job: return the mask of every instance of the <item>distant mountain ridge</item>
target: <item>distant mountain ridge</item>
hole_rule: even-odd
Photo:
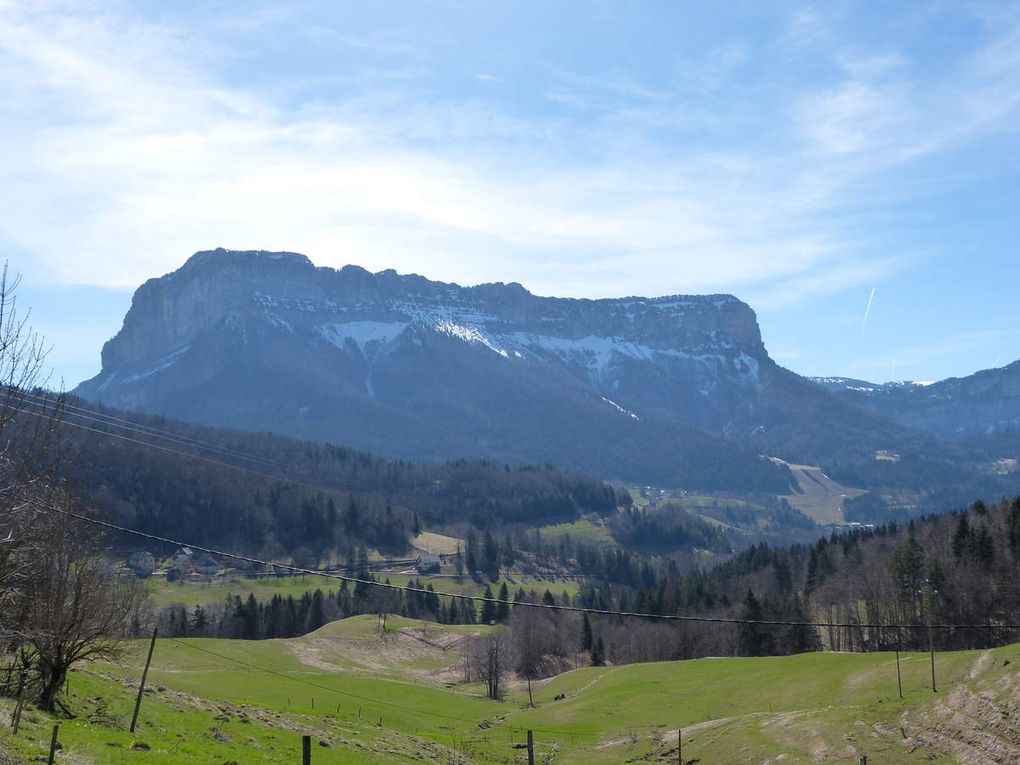
[[[547,462],[596,475],[658,485],[785,492],[791,475],[762,454],[810,464],[837,457],[868,464],[876,451],[939,452],[935,439],[872,414],[777,365],[766,353],[752,308],[730,295],[585,300],[535,296],[516,283],[463,287],[387,270],[373,274],[359,267],[317,268],[299,253],[217,250],[197,253],[175,272],[146,282],[136,293],[121,331],[104,346],[102,372],[76,389],[75,394],[116,407],[159,413],[187,420],[345,443],[392,457],[429,460],[479,456],[507,462]]]
[[[962,378],[951,378],[936,382],[892,382],[879,384],[839,377],[810,378],[827,390],[892,420],[933,433],[943,439],[960,440],[1011,432],[1020,430],[1020,360],[1001,368],[983,370]]]

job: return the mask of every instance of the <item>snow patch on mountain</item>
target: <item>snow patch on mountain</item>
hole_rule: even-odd
[[[111,383],[124,384],[136,382],[149,377],[172,366],[181,356],[191,349],[191,344],[189,344],[166,356],[153,365],[140,372],[118,379],[119,375],[116,373],[111,374],[99,387],[99,390],[105,390]]]
[[[476,343],[484,346],[503,357],[507,359],[509,355],[507,351],[499,347],[476,326],[459,324],[448,319],[440,319],[435,324],[435,329],[442,333],[469,343]]]
[[[715,354],[693,354],[673,349],[654,348],[647,345],[616,337],[606,337],[591,335],[576,339],[516,332],[511,335],[512,342],[535,351],[542,351],[553,354],[567,362],[580,363],[588,368],[594,377],[603,377],[621,357],[643,361],[654,362],[669,358],[698,362],[708,367],[721,367],[724,362],[723,356]],[[747,357],[755,366],[747,365],[757,377],[757,364],[753,358]]]
[[[626,415],[635,420],[640,421],[640,417],[633,412],[624,408],[615,402],[605,397],[601,397],[601,400],[614,408],[621,413]]]
[[[316,330],[324,340],[340,348],[345,348],[348,342],[353,342],[364,356],[369,345],[374,344],[387,344],[401,335],[407,328],[409,324],[402,322],[352,321],[353,322],[317,325]]]

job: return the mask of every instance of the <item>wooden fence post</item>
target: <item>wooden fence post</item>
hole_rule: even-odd
[[[48,765],[53,765],[58,741],[58,736],[59,724],[55,724],[53,727],[49,752],[48,761]]]
[[[896,652],[896,664],[897,678],[899,698],[903,699],[902,685],[900,663],[900,653],[898,649]]]
[[[134,733],[145,686],[147,675],[151,661],[157,637],[157,629],[154,628],[147,656],[146,662],[144,667],[134,708],[132,719],[130,725],[129,732]]]
[[[682,728],[678,728],[678,761],[679,765],[683,765],[682,746]]]
[[[528,765],[535,765],[534,739],[532,730],[528,730],[527,735]]]
[[[302,765],[311,765],[311,735],[303,735],[302,740]]]
[[[25,702],[25,695],[27,688],[27,671],[23,670],[20,675],[18,697],[15,708],[12,723],[13,731],[13,735],[17,735],[20,727],[20,723]]]

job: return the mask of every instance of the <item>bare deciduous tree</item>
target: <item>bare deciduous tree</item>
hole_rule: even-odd
[[[117,650],[117,641],[142,594],[137,581],[119,578],[99,547],[99,536],[84,524],[73,521],[55,511],[77,509],[61,477],[63,397],[43,390],[46,349],[41,338],[28,327],[28,315],[17,310],[16,293],[19,280],[0,270],[0,642],[0,646],[29,677],[30,686],[41,707],[52,712],[69,668],[77,661],[113,656]]]
[[[63,404],[60,396],[40,397],[40,386],[45,385],[44,368],[46,351],[42,338],[32,332],[27,323],[28,316],[18,312],[16,296],[19,278],[10,276],[5,264],[0,272],[0,639],[10,645],[19,632],[12,613],[25,582],[31,579],[32,564],[41,537],[38,514],[30,511],[30,497],[36,486],[52,477],[58,463],[59,425]]]
[[[513,611],[510,624],[513,643],[513,661],[514,669],[518,674],[526,679],[529,698],[529,705],[533,706],[532,681],[542,676],[542,668],[547,657],[557,656],[565,652],[559,642],[558,614],[537,608],[517,607]]]
[[[97,538],[83,523],[48,519],[46,537],[34,552],[37,556],[31,577],[25,584],[21,599],[20,630],[27,648],[25,652],[30,661],[32,687],[41,708],[52,712],[71,665],[81,661],[113,658],[120,654],[120,638],[145,591],[135,577],[120,577],[97,545]],[[62,500],[65,506],[71,503],[70,497],[50,497],[50,503]]]
[[[507,673],[510,660],[510,643],[508,630],[501,628],[496,628],[487,634],[473,639],[469,644],[467,656],[472,676],[478,678],[485,683],[488,698],[495,700],[501,699],[503,694],[503,681]]]

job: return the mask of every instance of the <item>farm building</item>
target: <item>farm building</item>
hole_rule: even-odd
[[[439,555],[431,554],[423,554],[417,559],[415,567],[419,574],[439,573],[441,565],[441,559]]]
[[[218,573],[220,567],[218,562],[205,553],[197,552],[188,547],[182,547],[174,555],[171,564],[171,570],[175,572],[175,578],[191,573],[196,573],[204,575],[212,575]]]
[[[204,575],[213,575],[219,572],[220,565],[210,556],[203,553],[195,554],[192,564],[192,570],[197,573]]]
[[[139,577],[145,578],[151,575],[155,568],[155,557],[151,552],[144,550],[139,550],[132,553],[127,559],[126,564],[129,569]]]

